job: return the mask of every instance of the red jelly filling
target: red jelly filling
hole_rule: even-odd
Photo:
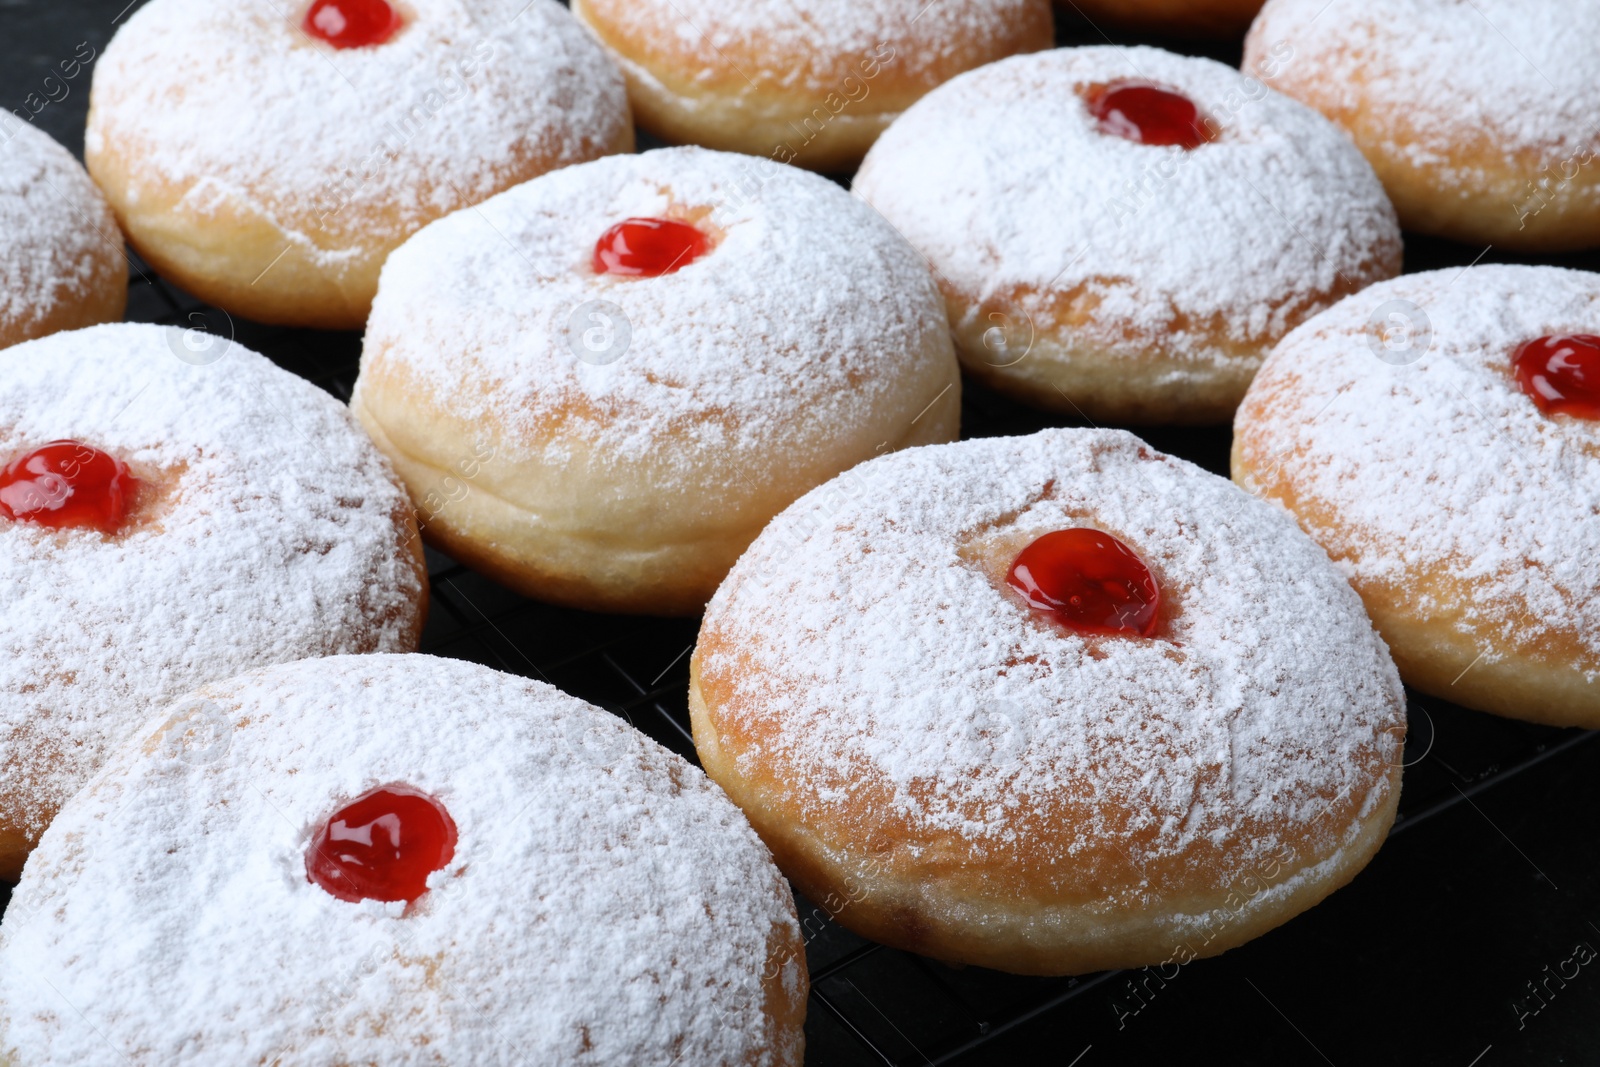
[[[709,250],[709,242],[705,234],[692,225],[674,220],[650,218],[630,218],[612,226],[602,235],[595,247],[592,262],[595,273],[655,277],[675,272],[702,256]]]
[[[351,902],[366,900],[413,902],[427,890],[427,876],[447,865],[453,857],[458,832],[450,816],[437,800],[408,786],[392,785],[370,791],[332,815],[316,832],[306,855],[307,878],[338,899]]]
[[[1160,590],[1150,570],[1132,550],[1112,536],[1090,528],[1073,528],[1051,532],[1039,538],[1021,552],[1008,573],[1008,581],[1034,608],[1044,611],[1069,628],[1085,633],[1154,635],[1160,602]]]
[[[0,472],[0,516],[11,520],[31,522],[54,528],[93,528],[111,536],[124,525],[137,483],[124,464],[112,456],[74,440],[58,440],[15,459]]]
[[[401,20],[398,14],[386,0],[315,0],[306,15],[303,24],[304,31],[341,49],[374,46],[386,42],[400,26]]]
[[[1546,415],[1563,414],[1589,419],[1600,419],[1600,335],[1561,335],[1542,337],[1522,345],[1513,356],[1513,368],[1520,386]]]
[[[1088,105],[1102,132],[1147,145],[1166,146],[1176,145],[1188,150],[1196,149],[1214,138],[1197,106],[1186,96],[1152,83],[1134,80],[1113,82],[1090,95]]]

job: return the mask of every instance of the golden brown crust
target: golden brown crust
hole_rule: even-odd
[[[1165,344],[1130,335],[1122,343],[1106,344],[1107,336],[1119,332],[1116,323],[1097,320],[1095,290],[1110,291],[1115,283],[1107,279],[1052,296],[1052,314],[1027,311],[1038,299],[1024,289],[981,296],[956,293],[948,282],[941,282],[960,359],[966,371],[979,382],[1031,405],[1105,424],[1217,424],[1229,421],[1277,337],[1242,343],[1225,324],[1177,314]],[[1329,288],[1285,296],[1273,310],[1282,313],[1287,332],[1320,310],[1376,281],[1399,273],[1401,253],[1398,245],[1380,248],[1368,271],[1339,276]]]
[[[1600,167],[1575,165],[1578,159],[1592,162],[1593,150],[1575,159],[1560,145],[1508,145],[1487,126],[1464,117],[1450,129],[1447,143],[1440,138],[1439,115],[1389,91],[1390,78],[1379,65],[1385,53],[1363,46],[1362,27],[1354,24],[1335,37],[1324,34],[1314,41],[1289,38],[1286,45],[1297,49],[1288,63],[1273,60],[1273,51],[1286,43],[1267,39],[1275,30],[1265,18],[1252,29],[1245,44],[1244,69],[1272,68],[1272,87],[1318,110],[1347,131],[1384,184],[1404,229],[1478,245],[1486,244],[1523,253],[1554,253],[1600,246]],[[1351,9],[1343,18],[1378,19],[1388,15]],[[1563,160],[1559,180],[1547,181],[1552,160]]]
[[[56,333],[120,321],[126,306],[129,269],[123,236],[103,195],[77,160],[46,134],[6,113],[0,116],[0,274],[0,349]]]
[[[1188,889],[1195,866],[1208,867],[1207,857],[1173,853],[1155,863],[1133,864],[1126,834],[1084,844],[1071,871],[1044,865],[1023,846],[1009,863],[984,862],[959,837],[921,834],[909,820],[884,819],[886,787],[867,778],[852,783],[849,821],[817,828],[806,824],[784,783],[789,772],[768,754],[782,749],[780,737],[730,728],[730,723],[748,721],[728,700],[733,688],[706,677],[701,664],[728,649],[719,636],[703,633],[691,663],[690,712],[701,765],[745,812],[784,872],[810,900],[835,901],[834,919],[864,937],[931,957],[1027,974],[1055,975],[1151,965],[1218,954],[1268,931],[1344,886],[1376,854],[1395,818],[1400,790],[1401,766],[1365,768],[1383,801],[1365,817],[1358,841],[1331,854],[1276,821],[1269,831],[1284,836],[1292,852],[1279,867],[1250,874],[1236,884]],[[1078,836],[1088,820],[1076,817],[1073,808],[1094,798],[1075,795],[1019,818],[1013,830],[1021,840],[1051,841]],[[1119,897],[1135,886],[1161,893],[1165,908],[1131,911]],[[1366,796],[1329,798],[1328,821],[1353,820]]]
[[[367,335],[351,408],[404,479],[430,541],[524,594],[586,610],[689,614],[700,610],[739,555],[773,516],[809,490],[878,453],[956,438],[961,378],[943,311],[925,264],[871,210],[825,179],[750,157],[680,147],[566,168],[424,230],[389,260]],[[657,279],[628,279],[595,273],[579,256],[628,210],[699,220],[714,246],[701,260]],[[609,362],[591,362],[575,347],[577,312],[596,305],[630,327]],[[529,289],[495,286],[531,266],[543,284]],[[503,239],[484,249],[481,236],[497,231]],[[760,180],[760,198],[736,191]]]
[[[255,321],[324,329],[360,329],[365,323],[384,260],[408,235],[397,210],[355,202],[328,218],[320,201],[294,193],[278,197],[267,191],[270,175],[248,198],[195,199],[193,182],[177,183],[159,178],[139,161],[154,149],[127,131],[108,128],[91,107],[86,167],[103,190],[132,247],[163,277],[206,302]],[[568,161],[547,156],[535,144],[526,144],[511,164],[497,169],[489,186],[495,192],[526,181]],[[630,151],[635,147],[632,126],[624,122],[612,143],[595,155]],[[421,203],[436,197],[449,204],[438,215],[468,205],[455,191],[419,191]]]
[[[0,321],[0,349],[60,331],[120,321],[126,308],[128,281],[128,269],[120,234],[108,234],[93,255],[90,266],[91,280],[78,292],[65,285],[58,286],[55,300],[50,311],[41,317],[29,316],[20,320]]]
[[[15,827],[8,825],[0,825],[0,881],[14,883],[19,880],[24,863],[36,843]]]
[[[959,40],[929,40],[938,20],[913,20],[899,34],[854,53],[831,52],[819,41],[799,50],[768,35],[754,34],[708,43],[717,26],[695,22],[692,33],[679,32],[687,18],[668,0],[573,0],[572,12],[594,31],[620,64],[639,126],[666,140],[759,155],[821,171],[840,172],[853,168],[889,122],[927,92],[960,73],[1014,54],[1048,49],[1053,44],[1053,21],[1048,0],[1023,0],[1019,16],[983,20],[984,31]],[[972,6],[969,0],[943,0]]]
[[[741,559],[707,612],[691,662],[689,709],[701,765],[739,805],[801,892],[862,936],[949,961],[1035,974],[1066,974],[1217,954],[1284,921],[1347,882],[1379,848],[1397,811],[1405,701],[1399,677],[1344,579],[1284,515],[1191,468],[1180,468],[1121,431],[1062,431],[919,450],[865,464],[781,515]],[[1156,639],[1071,633],[1031,611],[1006,578],[1019,551],[1047,531],[1089,525],[1136,547],[1162,591]]]
[[[396,528],[400,536],[400,552],[407,556],[417,578],[420,591],[415,615],[406,643],[408,650],[414,650],[420,647],[422,633],[425,628],[431,606],[431,589],[423,540],[415,510],[407,505],[403,514],[396,513]]]
[[[1057,6],[1067,12],[1081,15],[1093,24],[1145,32],[1230,37],[1243,33],[1262,6],[1263,0],[1056,0]]]
[[[1355,107],[1343,107],[1316,83],[1296,83],[1288,73],[1276,87],[1325,113],[1349,132],[1382,181],[1406,230],[1476,244],[1486,244],[1527,253],[1549,253],[1591,248],[1600,242],[1600,169],[1591,167],[1575,172],[1573,177],[1534,194],[1530,183],[1545,169],[1548,152],[1529,149],[1512,149],[1494,140],[1482,128],[1462,126],[1457,143],[1435,160],[1422,164],[1400,147],[1420,140],[1411,111],[1369,99]]]
[[[1420,691],[1478,710],[1551,725],[1600,728],[1600,684],[1590,678],[1600,673],[1600,663],[1580,630],[1562,620],[1507,607],[1513,631],[1527,636],[1515,644],[1494,641],[1493,656],[1486,655],[1487,637],[1476,632],[1465,611],[1498,576],[1488,572],[1476,583],[1456,577],[1446,562],[1428,563],[1409,556],[1391,580],[1379,581],[1361,575],[1361,538],[1337,533],[1344,525],[1337,504],[1303,495],[1292,478],[1293,458],[1274,454],[1269,435],[1271,413],[1284,402],[1281,390],[1291,387],[1294,379],[1277,377],[1252,390],[1239,412],[1231,454],[1232,477],[1242,488],[1288,508],[1306,529],[1315,529],[1332,558],[1353,564],[1353,581],[1406,683]]]
[[[853,186],[928,257],[936,272],[963,365],[974,377],[1025,402],[1101,423],[1212,423],[1227,421],[1272,345],[1313,313],[1401,269],[1401,234],[1375,175],[1340,132],[1320,116],[1215,62],[1148,49],[1069,48],[998,63],[938,90],[912,109],[876,144]],[[1063,107],[1130,73],[1180,87],[1217,116],[1218,140],[1187,153],[1133,149],[1095,128],[1086,106]]]
[[[806,964],[804,935],[799,924],[785,928],[775,925],[768,942],[769,950],[767,967],[762,976],[764,998],[761,1010],[768,1019],[769,1030],[775,1037],[770,1049],[755,1049],[745,1062],[748,1067],[763,1067],[769,1053],[775,1056],[774,1067],[803,1067],[805,1056],[804,1025],[810,989],[810,978]],[[786,987],[786,981],[798,984]]]
[[[527,596],[582,610],[684,615],[698,614],[734,562],[775,513],[816,484],[821,472],[803,472],[791,481],[766,474],[758,484],[743,481],[741,497],[707,509],[704,495],[674,503],[652,493],[652,468],[612,472],[616,482],[603,496],[622,511],[607,510],[606,501],[579,499],[580,486],[566,487],[557,480],[541,487],[539,471],[494,457],[541,454],[547,440],[564,440],[568,449],[587,452],[589,445],[555,424],[520,437],[509,427],[483,427],[430,400],[430,392],[408,374],[405,366],[376,348],[368,351],[351,407],[379,449],[390,459],[422,513],[422,536],[444,552]],[[950,377],[930,400],[908,382],[906,419],[926,409],[886,450],[954,440],[959,435],[960,391],[952,364]],[[439,456],[465,457],[466,465],[436,462]],[[686,451],[695,447],[686,434],[679,433]],[[831,427],[835,442],[846,429]]]
[[[141,7],[120,28],[96,66],[85,138],[85,159],[132,243],[158,270],[199,297],[246,318],[287,325],[352,329],[364,324],[384,258],[410,235],[433,220],[553,169],[633,147],[625,87],[603,50],[552,0],[532,1],[510,22],[490,19],[482,4],[419,0],[403,5],[400,29],[380,46],[339,53],[269,6],[213,5],[201,0],[161,0]],[[207,56],[202,64],[170,64],[173,54]]]

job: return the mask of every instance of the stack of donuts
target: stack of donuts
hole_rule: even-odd
[[[1271,931],[1352,880],[1378,852],[1399,810],[1408,687],[1483,713],[1600,729],[1600,275],[1505,257],[1600,248],[1595,5],[1453,0],[1131,0],[797,0],[309,0],[291,8],[151,0],[122,23],[94,70],[82,163],[16,115],[0,122],[0,578],[0,878],[20,880],[0,925],[0,1063],[455,1063],[801,1065],[808,980],[794,889],[864,937],[951,963],[1051,976],[1214,955]],[[426,545],[524,596],[572,610],[702,617],[687,692],[698,767],[572,694],[461,661],[420,655],[430,594]],[[226,336],[122,321],[131,265],[245,321],[363,334],[348,405]],[[1241,66],[1146,45],[1059,45],[1079,24],[1141,39],[1242,43]],[[1231,448],[1231,479],[1151,447],[1127,428],[1168,427]],[[964,397],[992,410],[1039,409],[1052,427],[1027,436],[963,436]],[[1421,235],[1445,269],[1402,274],[1405,235]]]

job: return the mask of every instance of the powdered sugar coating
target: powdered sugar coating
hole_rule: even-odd
[[[1600,123],[1596,119],[1596,85],[1600,83],[1600,57],[1593,45],[1600,36],[1600,5],[1566,0],[1388,0],[1379,8],[1360,0],[1269,0],[1252,30],[1252,46],[1286,42],[1295,52],[1291,64],[1298,78],[1314,78],[1319,96],[1346,112],[1372,107],[1402,117],[1401,125],[1369,124],[1365,135],[1387,135],[1378,150],[1421,167],[1453,167],[1459,162],[1464,141],[1482,139],[1496,146],[1497,163],[1518,152],[1534,151],[1550,162],[1600,148]]]
[[[341,404],[318,389],[236,344],[210,366],[191,365],[173,354],[179,331],[140,325],[115,325],[62,333],[0,351],[0,458],[8,459],[53,440],[71,438],[109,452],[146,477],[164,481],[159,500],[117,538],[0,519],[0,587],[8,591],[0,635],[0,767],[7,799],[0,823],[35,838],[58,808],[153,710],[202,683],[266,664],[337,652],[411,651],[418,636],[423,589],[408,549],[409,506],[391,471]]]
[[[602,50],[554,0],[412,0],[399,6],[405,24],[381,46],[337,50],[300,29],[307,3],[216,4],[210,0],[154,0],[130,17],[108,46],[95,71],[87,149],[94,156],[108,139],[144,173],[145,184],[168,183],[184,191],[184,204],[201,212],[243,202],[297,236],[304,249],[338,261],[353,243],[392,245],[432,219],[501,190],[529,157],[546,157],[558,166],[596,157],[615,143],[629,115],[621,77]]]
[[[284,665],[204,688],[194,698],[214,709],[226,750],[200,760],[176,738],[132,742],[62,814],[30,861],[0,930],[0,1048],[27,1064],[106,1062],[184,1065],[227,1063],[540,1064],[799,1064],[799,1032],[775,1033],[763,1011],[763,974],[782,974],[784,1008],[801,1010],[806,988],[803,957],[771,951],[800,945],[792,900],[769,855],[736,808],[699,771],[614,717],[546,685],[464,662],[416,656],[362,656]],[[411,785],[439,799],[459,829],[455,855],[415,906],[341,902],[306,880],[304,854],[315,827],[351,798],[391,782]]]
[[[1291,487],[1304,524],[1360,586],[1402,584],[1423,618],[1440,609],[1462,613],[1458,626],[1482,640],[1486,659],[1499,648],[1537,649],[1544,624],[1558,627],[1596,660],[1600,650],[1600,427],[1587,419],[1544,416],[1513,378],[1512,357],[1523,343],[1547,335],[1600,332],[1600,275],[1530,266],[1480,266],[1405,276],[1342,302],[1290,334],[1269,359],[1240,416],[1264,475]],[[1374,315],[1391,304],[1412,328],[1411,345],[1385,361],[1376,357]],[[1435,603],[1424,583],[1406,580],[1425,568],[1466,584],[1472,595],[1466,602]],[[1272,397],[1265,411],[1254,395]]]
[[[1113,349],[1152,348],[1217,365],[1270,344],[1337,291],[1352,291],[1398,265],[1399,233],[1394,213],[1370,167],[1338,128],[1310,109],[1217,62],[1144,47],[1068,48],[1012,58],[956,78],[909,109],[875,144],[856,179],[855,192],[881,211],[929,260],[950,297],[959,297],[970,320],[990,301],[1043,321],[1054,320],[1061,296],[1081,289],[1091,315],[1072,327],[1087,341]],[[1153,81],[1184,93],[1221,127],[1219,138],[1193,151],[1145,145],[1099,132],[1081,96],[1092,86],[1129,78]]]
[[[121,232],[102,194],[70,153],[44,133],[6,113],[0,117],[0,334],[30,334],[62,304],[82,301],[105,284],[105,248],[115,248],[116,269],[124,273]]]
[[[1280,512],[1186,462],[1163,456],[1122,431],[1052,430],[1033,435],[919,448],[867,463],[807,495],[776,519],[743,557],[707,609],[698,668],[701,690],[720,694],[711,713],[727,731],[759,733],[763,749],[736,755],[742,770],[765,762],[780,767],[778,789],[806,827],[844,825],[859,846],[889,827],[928,848],[928,864],[1027,872],[1032,882],[1137,907],[1161,898],[1161,878],[1139,874],[1182,857],[1183,892],[1221,891],[1290,845],[1299,872],[1353,844],[1391,797],[1387,770],[1398,758],[1404,703],[1398,675],[1355,594],[1322,552]],[[1033,614],[986,569],[989,539],[1088,525],[1113,533],[1149,564],[1171,605],[1155,639],[1083,637]],[[1071,827],[1058,839],[1040,840],[1017,829],[1039,821]],[[880,785],[885,798],[851,814]]]
[[[828,466],[825,477],[861,459],[854,438],[877,433],[866,447],[897,440],[917,411],[905,409],[906,382],[930,382],[926,404],[954,377],[954,360],[939,296],[920,258],[877,215],[824,178],[762,159],[695,148],[676,148],[604,159],[550,174],[426,227],[391,257],[384,267],[363,353],[363,374],[377,360],[406,368],[457,420],[502,432],[506,448],[496,459],[539,461],[555,470],[593,461],[600,478],[610,469],[654,469],[651,491],[667,498],[745,499],[753,470],[784,474]],[[715,234],[714,250],[677,271],[652,279],[595,274],[590,263],[596,240],[612,225],[626,218],[687,215]],[[586,331],[604,321],[614,346],[585,356]]]
[[[811,94],[841,90],[841,78],[868,56],[887,57],[902,77],[931,87],[948,74],[948,68],[977,43],[1004,39],[1013,25],[1037,15],[1038,0],[840,0],[750,0],[738,4],[716,0],[635,0],[627,11],[621,4],[605,4],[604,17],[636,35],[670,33],[674,51],[688,63],[681,75],[690,82],[712,79],[729,80],[730,73],[742,84],[761,91],[786,90]],[[730,67],[731,56],[767,58],[767,63]]]

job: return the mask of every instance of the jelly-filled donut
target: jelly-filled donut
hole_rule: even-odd
[[[640,126],[667,140],[756,154],[826,172],[853,168],[889,122],[923,94],[960,73],[1014,54],[1049,48],[1054,40],[1050,0],[783,0],[573,0],[573,13],[593,29],[621,66]]]
[[[548,686],[464,662],[417,656],[358,656],[283,664],[205,687],[170,707],[166,721],[119,750],[94,782],[67,805],[31,859],[0,926],[0,1047],[16,1067],[80,1064],[537,1064],[543,1067],[625,1067],[672,1063],[730,1067],[800,1067],[807,982],[803,943],[789,888],[739,810],[698,770],[610,715]]]
[[[959,418],[959,375],[939,295],[921,258],[875,213],[825,178],[753,157],[684,148],[610,158],[551,174],[431,225],[396,252],[384,269],[351,406],[407,483],[432,543],[530,596],[585,609],[681,614],[699,612],[733,562],[771,517],[807,490],[880,451],[955,439]]]
[[[211,303],[248,318],[291,325],[351,329],[363,326],[385,256],[424,224],[550,170],[632,147],[633,133],[622,78],[597,43],[553,0],[293,0],[288,4],[218,4],[208,0],[151,0],[127,20],[108,46],[94,74],[85,156],[135,249],[165,277]]]
[[[1594,116],[1600,109],[1600,4],[1560,0],[1392,0],[1376,6],[1359,0],[1268,0],[1246,41],[1246,67],[1272,53],[1289,56],[1273,86],[1316,108],[1348,131],[1380,176],[1407,230],[1528,252],[1551,252],[1600,246],[1600,127]]]
[[[414,651],[426,608],[426,579],[413,511],[391,468],[336,399],[241,347],[211,336],[209,350],[174,328],[116,324],[62,333],[0,351],[0,589],[5,589],[0,642],[0,876],[11,880],[59,806],[87,780],[109,752],[164,703],[205,682],[273,663],[335,653]]]
[[[1122,430],[1057,430],[915,450],[863,464],[796,502],[763,532],[710,602],[692,661],[690,704],[696,746],[706,770],[744,810],[801,893],[850,901],[836,919],[866,937],[938,958],[1039,975],[1166,963],[1219,953],[1288,920],[1355,876],[1384,840],[1398,803],[1405,704],[1398,674],[1353,591],[1325,554],[1282,513],[1195,466],[1155,452]]]
[[[1410,686],[1468,707],[1539,722],[1600,728],[1600,421],[1600,275],[1542,267],[1483,266],[1405,276],[1341,303],[1292,333],[1270,357],[1238,412],[1232,470],[1238,484],[1288,508],[1350,576]]]
[[[1065,11],[1084,18],[1097,28],[1102,26],[1142,32],[1236,38],[1245,32],[1262,5],[1262,0],[1056,0],[1057,5]]]
[[[44,133],[0,111],[0,348],[63,330],[120,320],[126,304],[128,271],[122,235],[104,197],[70,153]]]
[[[1101,421],[1216,422],[1229,418],[1263,357],[1290,328],[1336,299],[1399,271],[1401,247],[1393,212],[1370,168],[1339,130],[1315,112],[1216,62],[1145,48],[1091,47],[1013,58],[960,77],[924,98],[891,127],[867,156],[854,187],[928,258],[943,291],[963,365],[975,379],[1036,405]]]

